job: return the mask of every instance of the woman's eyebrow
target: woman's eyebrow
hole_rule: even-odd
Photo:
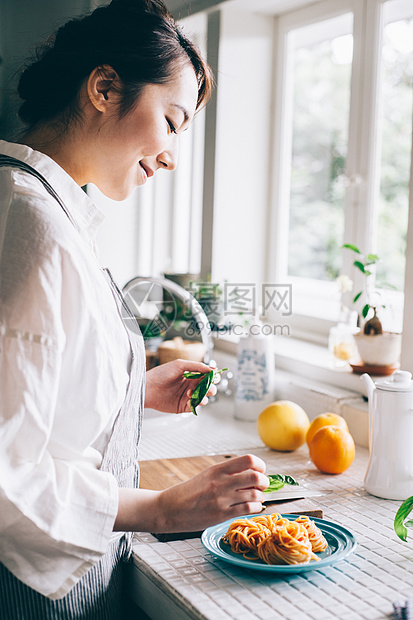
[[[189,120],[189,116],[188,112],[184,107],[179,104],[177,104],[173,103],[172,106],[181,110],[184,116],[184,122],[186,122]]]

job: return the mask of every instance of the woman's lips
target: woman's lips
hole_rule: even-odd
[[[154,175],[154,171],[143,163],[141,160],[139,163],[140,165],[143,169],[148,179]]]

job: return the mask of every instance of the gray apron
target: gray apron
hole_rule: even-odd
[[[132,546],[132,533],[126,533],[110,544],[107,553],[82,578],[63,599],[53,601],[33,590],[18,579],[0,562],[0,620],[117,620],[122,618],[123,599],[125,595],[122,588],[124,563],[130,558]],[[137,323],[126,304],[108,269],[104,270],[116,302],[120,318],[124,322],[131,348],[131,367],[125,400],[115,420],[111,435],[104,451],[101,469],[114,475],[120,487],[137,488],[139,483],[138,448],[144,403],[145,374],[146,368],[144,345]],[[50,194],[55,198],[70,220],[75,225],[66,207],[49,183],[34,169],[25,163],[10,157],[0,154],[0,165],[20,169],[39,179]],[[133,329],[126,329],[126,322],[122,317],[134,322]]]

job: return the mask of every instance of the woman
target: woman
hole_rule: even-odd
[[[17,144],[0,142],[0,442],[0,618],[120,618],[121,568],[130,553],[130,535],[124,532],[198,530],[231,517],[261,510],[262,491],[268,484],[263,461],[249,454],[210,468],[189,481],[162,492],[138,489],[137,449],[143,406],[178,413],[189,410],[189,398],[197,382],[183,379],[183,370],[206,372],[209,368],[201,363],[176,361],[146,372],[142,339],[121,322],[122,299],[109,274],[98,266],[93,239],[102,214],[80,188],[93,182],[109,197],[121,201],[159,169],[174,170],[177,160],[179,135],[189,126],[197,109],[206,103],[212,86],[209,70],[192,44],[182,34],[160,0],[113,0],[111,4],[64,25],[20,78],[19,92],[23,100],[19,113],[28,129]]]

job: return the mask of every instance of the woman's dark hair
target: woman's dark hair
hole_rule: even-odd
[[[31,126],[38,122],[53,119],[64,113],[66,123],[82,116],[76,104],[81,85],[95,68],[110,66],[115,70],[121,81],[120,116],[124,115],[133,108],[144,86],[148,84],[162,84],[168,82],[182,63],[188,62],[193,66],[198,82],[198,93],[197,110],[209,100],[213,83],[212,73],[195,46],[181,31],[161,0],[113,0],[109,5],[98,8],[89,15],[71,20],[64,25],[38,50],[36,59],[23,70],[18,87],[19,96],[24,100],[19,110],[20,119]]]

